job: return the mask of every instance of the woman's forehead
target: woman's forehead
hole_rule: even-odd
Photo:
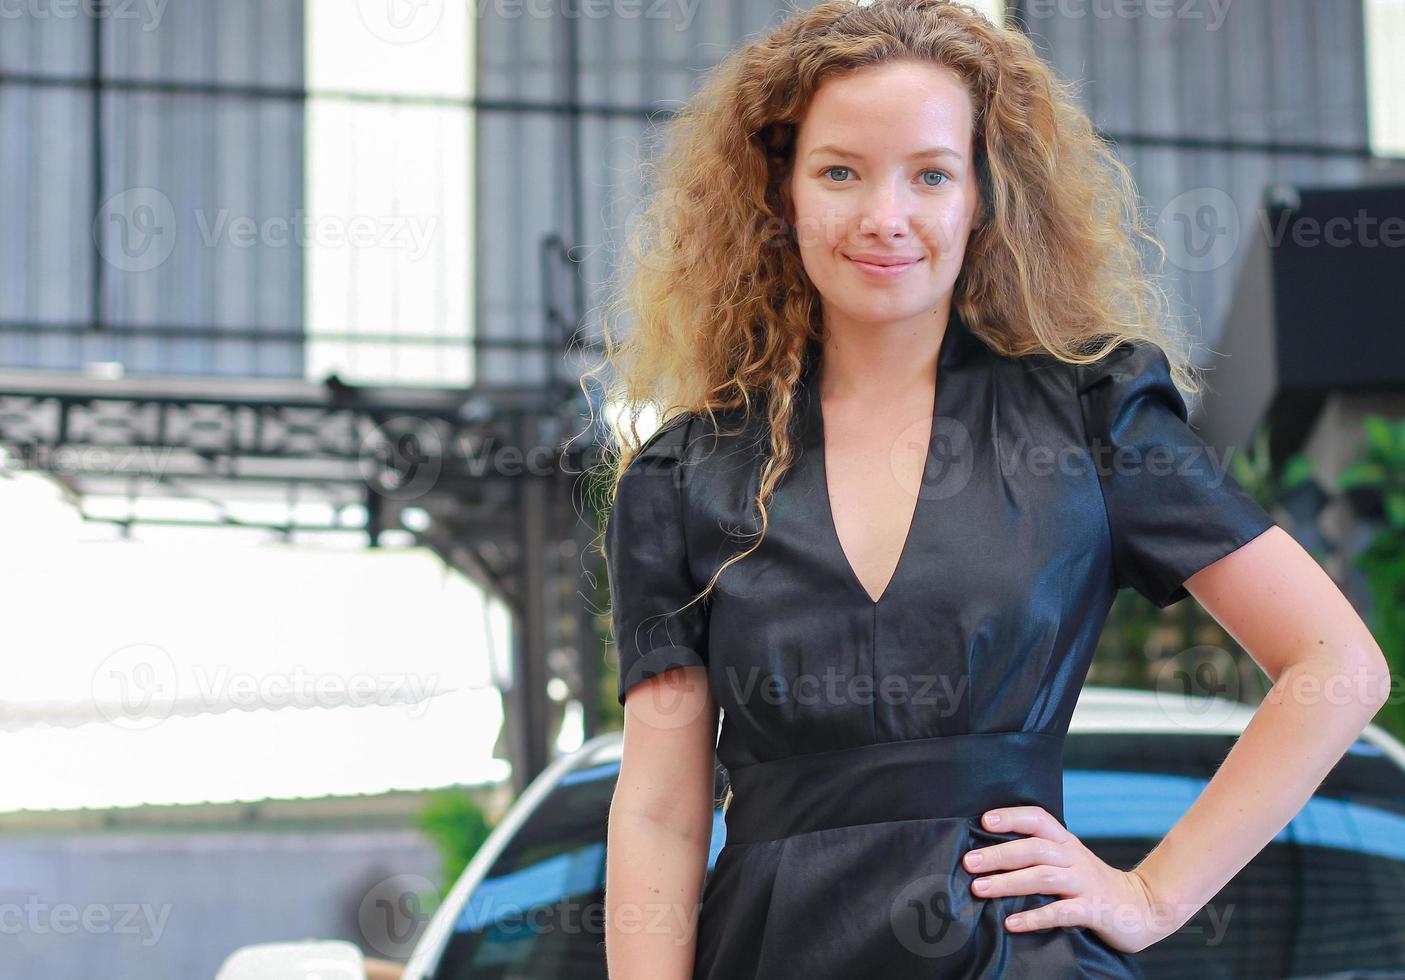
[[[963,158],[968,151],[973,109],[967,88],[952,71],[941,66],[904,62],[877,66],[827,80],[816,92],[799,127],[799,149],[807,155],[823,145],[853,154],[896,152],[903,157],[942,147],[956,150]]]

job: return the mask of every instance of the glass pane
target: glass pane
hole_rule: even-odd
[[[472,297],[469,248],[470,208],[470,114],[467,109],[311,99],[307,109],[307,304],[305,320],[308,330],[307,377],[318,380],[334,370],[345,380],[464,386],[470,382],[467,348]],[[319,338],[319,334],[350,332],[367,336],[353,342]]]
[[[310,91],[336,91],[466,98],[471,94],[472,64],[470,53],[472,37],[468,3],[431,0],[410,3],[403,0],[306,0],[307,84]]]
[[[1365,8],[1368,60],[1368,83],[1369,119],[1372,153],[1382,156],[1405,157],[1405,0],[1367,0]]]
[[[1368,742],[1357,742],[1291,823],[1178,932],[1136,956],[1148,980],[1194,976],[1203,980],[1325,975],[1337,971],[1400,968],[1405,962],[1405,772]],[[1106,736],[1071,734],[1065,749],[1065,816],[1068,827],[1105,861],[1124,870],[1135,866],[1164,836],[1193,803],[1234,743],[1233,736],[1145,734]]]

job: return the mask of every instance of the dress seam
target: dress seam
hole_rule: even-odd
[[[870,659],[870,680],[876,686],[878,682],[878,632],[877,627],[879,604],[875,603],[870,610],[870,637],[869,641]],[[874,741],[878,742],[877,698],[870,698],[870,726],[871,736]],[[915,512],[913,519],[915,524],[917,518]],[[898,574],[895,569],[894,578]],[[910,533],[916,529],[912,528]]]
[[[962,732],[913,738],[907,737],[879,740],[861,745],[852,745],[792,754],[776,759],[760,760],[740,765],[724,766],[730,774],[757,766],[785,763],[831,755],[869,750],[879,746],[900,745],[943,739],[959,739],[1007,737],[1016,735],[1028,737],[1064,740],[1065,736],[1054,733],[1031,730],[1011,730],[986,732]]]
[[[1111,566],[1110,575],[1114,592],[1119,586],[1117,570],[1117,540],[1112,521],[1112,517],[1094,449],[1089,440],[1089,428],[1084,393],[1084,365],[1074,365],[1074,374],[1072,388],[1082,435],[1083,444],[1092,472],[1092,481],[1096,487],[1107,533],[1109,562]]]
[[[834,826],[799,832],[765,840],[745,841],[724,841],[723,847],[740,848],[757,845],[781,843],[818,834],[844,831],[859,827],[883,827],[906,824],[958,821],[969,822],[974,821],[979,822],[979,813],[968,815],[955,815],[903,818]],[[1007,831],[984,831],[989,834],[1018,833]]]

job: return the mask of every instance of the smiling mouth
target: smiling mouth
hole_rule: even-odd
[[[847,259],[861,270],[873,273],[895,275],[923,261],[921,257],[909,260],[890,263],[880,263],[870,262],[845,255]]]

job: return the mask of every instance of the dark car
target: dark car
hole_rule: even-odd
[[[1178,932],[1136,955],[1148,979],[1405,977],[1405,747],[1376,726],[1369,726],[1291,823]],[[606,821],[618,771],[622,739],[615,733],[598,737],[555,763],[535,780],[474,858],[428,926],[404,974],[405,980],[605,980],[603,905]],[[1065,823],[1102,858],[1123,869],[1134,867],[1192,804],[1252,716],[1251,708],[1228,701],[1089,687],[1083,691],[1065,745]],[[714,815],[709,871],[726,837],[721,808]]]

